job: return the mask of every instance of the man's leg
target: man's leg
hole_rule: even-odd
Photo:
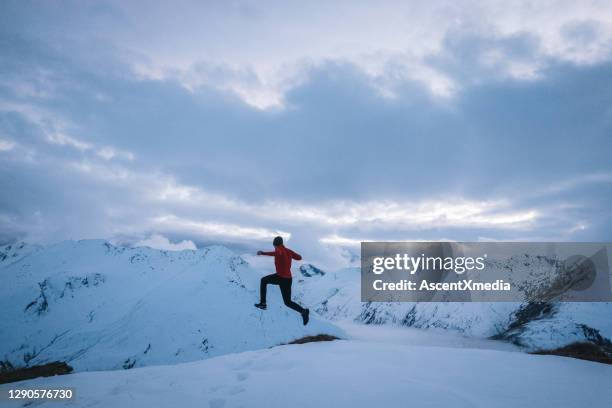
[[[285,305],[290,308],[302,314],[306,311],[306,310],[299,305],[291,300],[291,292],[292,278],[279,278],[280,281],[279,284],[283,300]]]
[[[266,303],[267,288],[267,284],[279,284],[278,281],[278,277],[276,274],[272,274],[266,276],[261,279],[260,284],[260,304],[265,305]]]

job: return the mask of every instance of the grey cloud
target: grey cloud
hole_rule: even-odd
[[[540,238],[552,239],[609,240],[611,184],[604,179],[552,191],[549,186],[596,173],[612,173],[610,162],[612,119],[610,107],[612,66],[609,62],[578,66],[540,57],[538,40],[529,34],[493,39],[474,33],[450,32],[438,57],[428,62],[460,84],[459,92],[449,99],[434,97],[423,82],[397,77],[392,99],[381,95],[360,67],[344,60],[306,66],[306,79],[284,94],[286,109],[256,110],[233,93],[205,84],[190,92],[176,79],[153,80],[137,77],[112,45],[100,39],[95,53],[82,48],[46,47],[41,37],[22,32],[17,19],[2,29],[3,58],[0,64],[0,103],[0,136],[14,140],[19,147],[1,154],[0,240],[7,241],[23,237],[42,240],[89,237],[118,237],[127,241],[143,240],[158,232],[174,241],[190,240],[198,244],[223,241],[246,251],[262,243],[196,233],[183,227],[157,227],[150,220],[167,214],[198,223],[217,223],[293,234],[290,242],[321,259],[347,255],[320,242],[323,237],[335,235],[352,239],[441,239],[473,240],[483,237],[499,239]],[[494,207],[489,215],[537,211],[537,219],[530,228],[510,228],[506,226],[434,224],[393,226],[373,223],[333,226],[299,217],[275,219],[275,201],[297,209],[328,209],[334,202],[345,201],[351,205],[384,200],[410,205],[414,203],[507,200],[510,209]],[[228,207],[153,200],[146,192],[159,187],[166,179],[254,207],[255,213]],[[539,77],[528,81],[497,74],[496,67],[483,65],[481,56],[493,50],[514,61],[539,61]],[[61,122],[68,135],[96,147],[85,151],[50,143],[45,135]],[[221,81],[249,74],[218,66],[204,69],[208,79]],[[134,154],[135,160],[97,157],[95,149],[105,147]],[[11,107],[19,103],[45,113],[42,123]],[[589,41],[589,27],[576,26],[565,33]],[[18,84],[27,84],[37,92],[27,92]],[[125,181],[117,176],[127,172]],[[33,152],[27,161],[24,152]]]

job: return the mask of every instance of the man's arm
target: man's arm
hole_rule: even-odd
[[[273,251],[259,251],[258,250],[257,255],[259,255],[274,256],[275,254],[275,252]]]
[[[302,260],[302,256],[301,255],[297,253],[292,250],[289,250],[290,256],[291,254],[292,259],[297,260]]]

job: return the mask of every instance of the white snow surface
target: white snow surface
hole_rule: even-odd
[[[9,387],[33,388],[74,387],[75,402],[43,402],[36,406],[63,407],[79,406],[96,407],[163,407],[168,406],[224,408],[239,407],[347,407],[356,408],[387,407],[524,407],[609,407],[612,400],[612,366],[562,357],[531,355],[507,349],[499,343],[446,337],[413,329],[345,325],[348,333],[348,340],[282,346],[221,356],[197,362],[114,371],[86,372],[0,385],[0,392]],[[18,403],[6,403],[14,407]]]

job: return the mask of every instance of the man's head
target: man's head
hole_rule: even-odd
[[[275,247],[283,245],[283,240],[281,236],[278,236],[274,238],[273,242],[273,246],[275,246]]]

